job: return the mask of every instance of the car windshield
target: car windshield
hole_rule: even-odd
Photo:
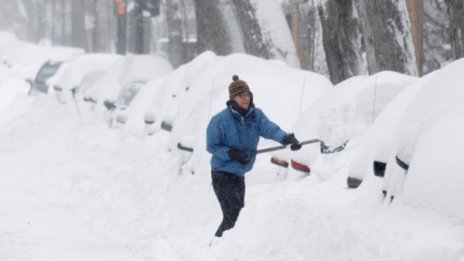
[[[127,107],[132,101],[140,89],[140,87],[146,82],[144,81],[135,81],[127,84],[124,87],[121,91],[118,97],[117,102],[119,104],[123,107]]]
[[[51,64],[45,64],[40,70],[35,81],[41,83],[45,83],[45,81],[56,73],[60,66],[60,63],[55,63]]]

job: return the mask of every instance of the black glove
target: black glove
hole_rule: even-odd
[[[287,145],[291,144],[290,148],[293,152],[294,151],[301,149],[302,146],[296,138],[293,133],[291,133],[284,136],[282,143],[283,145]]]
[[[250,150],[244,150],[234,149],[230,149],[228,152],[229,157],[233,160],[238,162],[243,165],[244,165],[248,164],[251,160],[253,156],[253,152]]]

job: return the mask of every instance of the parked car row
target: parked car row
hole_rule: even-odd
[[[249,83],[254,94],[256,104],[284,129],[290,131],[301,113],[333,86],[327,78],[315,73],[289,67],[281,61],[269,61],[244,54],[236,54],[223,57],[210,52],[205,52],[190,62],[174,70],[166,60],[152,55],[132,55],[125,57],[95,54],[85,54],[74,60],[63,64],[54,77],[47,81],[54,86],[54,93],[62,104],[73,98],[72,94],[77,94],[80,99],[89,105],[89,110],[106,110],[106,120],[110,126],[135,135],[149,135],[159,131],[170,131],[170,149],[176,151],[179,144],[191,152],[185,156],[185,168],[194,173],[194,167],[188,167],[198,159],[203,161],[207,158],[204,148],[204,131],[209,120],[213,115],[223,109],[228,98],[228,88],[232,75],[238,74]],[[274,142],[262,140],[259,147],[271,146]],[[292,99],[299,102],[287,106]],[[273,88],[276,84],[284,88]]]
[[[295,152],[284,150],[272,152],[271,162],[278,166],[276,172],[295,171],[307,177],[318,163],[326,161],[334,166],[337,153],[343,151],[351,154],[347,178],[347,187],[356,188],[369,183],[377,177],[383,180],[380,190],[387,199],[394,199],[402,190],[405,174],[414,171],[414,152],[428,129],[450,111],[463,109],[458,97],[463,97],[459,84],[461,78],[443,88],[442,84],[446,78],[458,77],[464,66],[463,60],[459,60],[440,70],[420,78],[387,71],[368,76],[355,76],[334,86],[322,75],[289,67],[280,61],[268,61],[244,54],[234,54],[225,57],[206,52],[174,70],[164,58],[148,55],[131,55],[124,57],[112,55],[86,54],[67,62],[46,62],[39,71],[33,84],[35,90],[46,90],[38,84],[51,84],[60,102],[64,102],[78,92],[79,97],[90,105],[91,110],[107,110],[109,126],[134,135],[150,135],[159,131],[170,131],[169,147],[172,151],[183,150],[179,155],[184,163],[183,171],[195,173],[197,166],[207,162],[209,157],[205,149],[205,129],[211,117],[224,108],[229,95],[227,88],[233,74],[237,74],[249,83],[255,104],[266,112],[269,117],[287,131],[294,132],[301,141],[318,140]],[[273,141],[261,140],[258,148],[273,146]],[[433,105],[425,103],[432,98],[439,101]]]
[[[452,188],[452,194],[463,189],[464,182],[452,182],[456,177],[449,173],[459,168],[458,152],[464,147],[464,142],[458,133],[464,110],[462,81],[464,66],[464,59],[456,61],[441,69],[420,78],[387,71],[368,76],[355,76],[334,86],[326,77],[315,73],[289,67],[281,61],[270,61],[244,54],[218,56],[211,52],[202,53],[190,62],[174,70],[166,59],[152,55],[133,55],[123,56],[104,54],[75,54],[65,59],[49,59],[43,62],[35,77],[29,79],[32,94],[53,92],[61,104],[72,100],[88,106],[89,111],[98,110],[106,112],[109,127],[138,136],[151,135],[157,132],[169,132],[169,149],[177,154],[183,163],[182,171],[196,173],[198,166],[207,165],[210,157],[205,149],[205,129],[212,116],[223,109],[228,98],[228,86],[234,74],[248,82],[253,93],[254,103],[287,132],[294,132],[300,141],[315,140],[298,151],[283,150],[270,152],[269,157],[258,155],[257,166],[267,165],[269,170],[286,176],[305,177],[317,170],[318,176],[334,172],[341,154],[350,155],[341,160],[349,160],[348,167],[345,172],[348,188],[375,188],[389,201],[402,195],[414,205],[428,204],[437,209],[454,210],[446,207],[446,198],[418,176],[437,181],[437,186]],[[421,198],[418,193],[427,194],[429,190],[442,201],[442,207],[427,197]],[[258,149],[275,146],[274,142],[262,139]],[[445,146],[445,152],[432,156],[436,146]],[[433,161],[443,162],[443,173]],[[442,132],[448,128],[450,135],[445,137]],[[323,167],[331,167],[325,173]]]
[[[89,105],[90,110],[107,110],[107,120],[110,126],[117,127],[117,123],[125,124],[126,120],[125,111],[139,91],[150,79],[155,79],[164,75],[172,71],[172,65],[164,58],[153,55],[134,55],[122,56],[113,54],[93,53],[79,55],[72,59],[64,61],[58,61],[54,62],[50,61],[45,62],[37,74],[34,81],[30,80],[31,84],[31,91],[33,94],[42,93],[46,94],[52,91],[60,103],[66,103],[73,100],[76,102],[77,97]]]

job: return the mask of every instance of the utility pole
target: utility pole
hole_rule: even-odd
[[[117,20],[117,35],[116,50],[117,54],[126,55],[127,35],[127,30],[126,26],[127,22],[127,17],[126,13],[127,9],[127,5],[126,0],[114,0],[114,12],[116,16]]]
[[[140,54],[144,53],[144,24],[143,9],[145,5],[146,0],[135,0],[134,12],[135,22],[135,47],[134,51],[136,54]]]

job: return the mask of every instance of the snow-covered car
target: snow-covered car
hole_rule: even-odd
[[[49,80],[50,84],[52,84],[56,95],[61,102],[65,102],[70,100],[72,92],[80,89],[80,83],[85,75],[92,72],[98,71],[100,72],[106,70],[110,66],[122,58],[122,56],[113,54],[93,53],[81,55],[69,62],[69,65],[65,67],[63,72]]]
[[[162,129],[168,131],[172,131],[172,120],[175,116],[178,110],[182,105],[177,102],[182,95],[189,90],[192,82],[202,70],[216,60],[217,56],[212,51],[207,51],[200,55],[190,62],[181,66],[173,71],[160,77],[153,78],[141,87],[139,94],[135,97],[133,102],[122,113],[119,118],[127,121],[123,128],[125,132],[129,133],[136,136],[150,135]]]
[[[360,140],[359,145],[355,150],[353,158],[350,163],[349,172],[347,182],[348,187],[353,188],[357,188],[363,181],[366,176],[369,177],[375,176],[380,177],[384,177],[386,165],[394,149],[395,141],[395,133],[402,115],[416,94],[426,83],[433,73],[422,77],[413,83],[395,97],[384,109],[375,120],[370,128],[366,132]]]
[[[275,154],[273,158],[292,166],[297,170],[303,171],[307,175],[320,157],[321,153],[330,154],[344,149],[349,141],[347,148],[351,150],[358,146],[360,138],[373,123],[380,113],[391,100],[403,90],[417,80],[418,78],[389,71],[385,71],[369,76],[356,76],[343,81],[327,92],[308,108],[297,121],[293,129],[297,137],[301,140],[321,140],[319,144],[304,146],[300,151],[294,152],[283,151]],[[335,162],[331,162],[331,166],[336,166]]]
[[[128,55],[111,65],[91,87],[82,93],[84,100],[89,101],[93,101],[96,103],[101,103],[103,110],[103,102],[107,99],[112,100],[116,100],[121,90],[127,83],[137,81],[147,81],[164,75],[171,72],[173,68],[169,61],[162,57],[151,55]]]
[[[133,135],[140,136],[147,134],[152,134],[162,129],[168,131],[172,130],[173,119],[182,105],[178,103],[180,97],[189,91],[190,87],[195,79],[201,72],[205,68],[209,67],[216,59],[220,59],[212,51],[206,51],[188,63],[186,63],[170,73],[163,76],[152,79],[140,90],[140,94],[135,97],[134,101],[127,109],[128,116],[127,123],[124,127],[125,131]]]
[[[132,81],[125,84],[121,90],[116,100],[107,99],[103,102],[106,108],[110,115],[108,119],[109,125],[115,127],[119,124],[125,124],[127,120],[128,116],[127,112],[127,108],[131,103],[141,88],[147,82],[144,80],[139,80],[135,81]]]
[[[104,72],[104,70],[98,70],[96,71],[92,71],[87,73],[83,76],[81,81],[79,84],[79,91],[80,93],[84,93],[88,90],[92,88],[96,84],[97,84],[99,79],[100,79]],[[83,100],[87,102],[96,103],[96,101],[92,100],[88,100],[88,97],[84,96]]]
[[[49,93],[49,86],[46,81],[55,74],[63,62],[68,62],[85,53],[84,50],[79,48],[63,47],[42,46],[30,44],[25,44],[25,45],[18,54],[17,60],[15,64],[15,70],[21,73],[26,81],[31,84],[31,94],[40,93]]]
[[[425,208],[450,215],[464,221],[464,212],[461,207],[464,203],[464,198],[461,193],[464,189],[464,178],[458,170],[462,169],[462,159],[464,144],[462,136],[464,117],[464,104],[462,100],[464,96],[462,85],[464,81],[464,59],[460,59],[435,72],[415,96],[408,107],[402,115],[395,133],[396,139],[395,148],[387,163],[385,174],[385,183],[383,187],[384,194],[389,200],[400,195],[404,202],[418,208]]]

